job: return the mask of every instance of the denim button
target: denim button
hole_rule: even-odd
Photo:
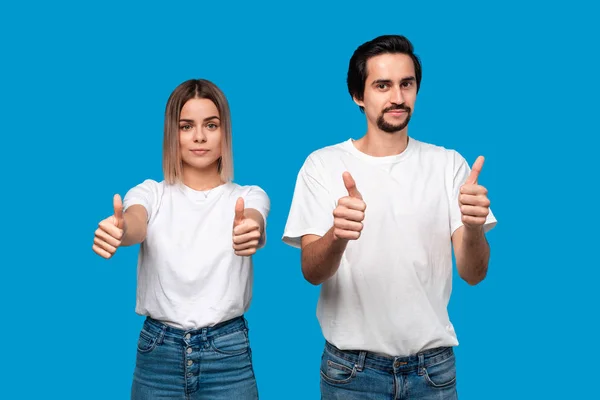
[[[191,354],[192,352],[192,348],[190,347],[188,347],[186,351],[188,353],[186,354]]]
[[[185,339],[188,340],[192,337],[191,336],[189,333],[185,335]]]

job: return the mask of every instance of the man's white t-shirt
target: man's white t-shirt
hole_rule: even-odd
[[[459,189],[470,173],[469,165],[458,152],[409,138],[407,149],[397,156],[373,157],[359,151],[350,140],[315,151],[306,160],[299,173],[283,239],[289,245],[300,247],[301,236],[309,234],[323,236],[333,225],[333,212],[340,198],[348,195],[342,177],[344,171],[350,172],[367,206],[360,239],[349,242],[336,274],[322,284],[317,310],[317,317],[326,340],[342,350],[364,350],[395,356],[408,356],[430,348],[458,345],[458,341],[447,311],[452,282],[452,251],[451,236],[462,224],[458,200]],[[497,222],[491,211],[483,228],[488,232]]]
[[[194,329],[211,326],[241,315],[247,311],[252,297],[253,266],[251,257],[235,256],[232,240],[235,203],[239,197],[244,198],[246,208],[254,208],[260,212],[266,222],[271,204],[266,193],[258,186],[242,186],[229,182],[208,191],[196,191],[182,184],[170,185],[163,181],[147,180],[128,191],[124,199],[125,209],[135,204],[144,205],[148,215],[147,237],[140,245],[138,262],[137,283],[136,313],[150,317],[180,329]]]

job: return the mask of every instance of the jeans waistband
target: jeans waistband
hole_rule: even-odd
[[[394,371],[399,372],[425,368],[429,366],[437,364],[453,356],[453,347],[440,347],[426,350],[413,355],[402,357],[394,357],[365,351],[351,350],[341,350],[329,342],[326,342],[326,351],[336,356],[344,359],[356,365],[358,370],[362,370],[365,366],[386,371]]]
[[[161,341],[166,340],[174,342],[188,343],[198,341],[205,341],[211,338],[222,335],[241,330],[248,330],[248,324],[243,315],[230,320],[222,322],[210,327],[186,330],[176,328],[147,316],[142,329],[151,334],[159,336]]]

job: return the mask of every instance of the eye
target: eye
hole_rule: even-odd
[[[404,88],[412,87],[413,83],[412,81],[404,81],[406,82],[402,82],[401,86]]]
[[[180,129],[184,131],[188,131],[192,129],[192,126],[189,124],[184,124],[186,125],[182,125],[181,124]]]
[[[386,89],[389,85],[385,83],[378,83],[376,86],[376,88],[382,90]]]
[[[214,130],[218,128],[218,125],[212,122],[210,122],[206,125],[208,129]]]

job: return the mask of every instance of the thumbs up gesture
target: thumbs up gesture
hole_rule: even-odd
[[[261,236],[259,224],[254,219],[245,217],[244,212],[245,208],[244,199],[240,197],[237,200],[235,207],[235,214],[233,226],[233,248],[237,256],[250,256],[256,253]]]
[[[333,211],[334,221],[334,237],[338,239],[349,240],[355,240],[359,238],[363,227],[362,221],[364,220],[366,206],[353,178],[349,172],[345,172],[342,176],[348,195],[339,199],[337,206]]]
[[[471,172],[465,183],[460,187],[459,204],[462,216],[462,221],[466,228],[477,228],[483,226],[489,213],[490,201],[487,196],[487,189],[478,184],[478,179],[484,163],[484,156],[479,156],[473,165]]]
[[[111,258],[121,244],[125,229],[125,223],[123,215],[123,204],[120,196],[116,194],[113,199],[113,205],[114,211],[113,215],[100,222],[98,228],[95,232],[94,243],[92,248],[95,253],[107,259]]]

